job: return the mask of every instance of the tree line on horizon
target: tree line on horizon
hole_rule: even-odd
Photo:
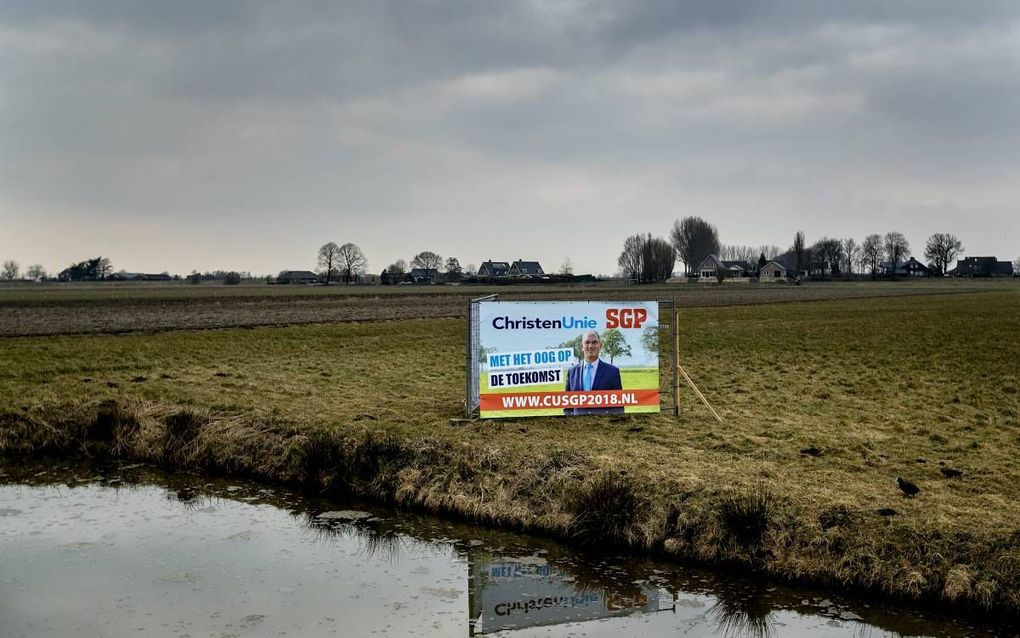
[[[675,221],[667,239],[654,236],[650,233],[633,235],[626,238],[617,262],[621,276],[639,283],[663,282],[673,276],[673,265],[678,261],[684,265],[684,275],[697,274],[697,268],[712,254],[722,260],[746,263],[750,270],[758,271],[770,261],[786,256],[798,274],[814,264],[821,264],[822,274],[853,276],[856,267],[858,273],[870,272],[872,277],[878,277],[883,263],[890,264],[893,271],[911,257],[911,247],[904,235],[897,231],[867,235],[860,244],[853,237],[839,239],[824,237],[808,245],[803,231],[797,231],[790,247],[785,252],[777,245],[743,246],[721,244],[717,227],[698,216],[690,216]],[[952,261],[962,255],[964,248],[959,238],[950,233],[934,233],[926,241],[924,255],[930,269],[940,277],[947,272]],[[1014,271],[1020,273],[1020,257],[1014,264]]]
[[[823,237],[808,246],[803,231],[797,231],[790,247],[785,251],[775,244],[754,246],[722,244],[716,227],[700,217],[690,216],[675,221],[667,239],[647,233],[627,236],[617,262],[620,276],[641,283],[662,282],[673,276],[676,262],[684,264],[683,274],[690,276],[709,255],[716,255],[722,260],[748,263],[752,270],[757,270],[778,257],[786,256],[797,273],[812,264],[822,264],[823,274],[836,276],[870,272],[876,278],[883,263],[891,264],[893,270],[912,256],[910,244],[901,232],[867,235],[860,244],[852,237],[841,239]],[[328,242],[317,251],[316,259],[318,274],[327,285],[334,282],[356,282],[367,272],[368,260],[357,244]],[[414,255],[409,262],[399,258],[382,270],[382,279],[401,280],[412,269],[442,272],[446,281],[456,281],[475,274],[474,263],[463,268],[456,257],[444,258],[437,253],[425,250]],[[927,239],[923,253],[929,269],[940,277],[945,274],[953,260],[961,256],[965,250],[959,238],[950,233],[934,233]],[[61,278],[76,281],[104,281],[114,274],[111,259],[104,257],[97,257],[72,264],[60,274]],[[23,273],[17,261],[5,260],[0,268],[0,280],[11,281],[21,279],[41,281],[51,278],[41,264],[30,265]],[[215,271],[203,273],[194,270],[185,279],[192,283],[219,279],[231,285],[253,277],[249,272]],[[573,275],[573,265],[568,256],[556,272],[565,276]],[[1020,275],[1020,256],[1014,262],[1014,272]]]

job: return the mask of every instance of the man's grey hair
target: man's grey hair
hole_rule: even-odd
[[[581,338],[582,343],[588,335],[594,335],[600,344],[601,342],[601,337],[597,331],[589,331],[582,333]]]

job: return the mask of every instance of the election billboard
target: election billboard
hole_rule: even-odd
[[[481,418],[614,414],[659,411],[658,305],[655,301],[632,302],[546,302],[494,301],[479,304],[479,414]]]

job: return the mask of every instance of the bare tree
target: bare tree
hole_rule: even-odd
[[[625,238],[623,250],[618,259],[618,265],[621,275],[629,279],[640,281],[643,268],[643,248],[644,238],[639,234]]]
[[[695,269],[711,254],[719,252],[720,248],[719,238],[717,229],[706,221],[698,217],[687,217],[674,222],[670,235],[670,241],[678,259],[684,263],[685,273],[689,274]]]
[[[406,274],[407,270],[407,263],[402,259],[398,259],[397,261],[387,267],[386,271],[388,274],[397,276],[401,277]]]
[[[463,275],[463,271],[457,258],[453,257],[449,257],[446,261],[445,269],[446,279],[448,281],[459,281]]]
[[[320,271],[325,277],[325,284],[328,286],[331,282],[333,275],[337,273],[340,261],[340,247],[334,242],[328,242],[321,247],[318,252],[317,261]]]
[[[825,264],[823,267],[823,277],[825,273],[825,269],[829,269],[834,274],[838,274],[843,256],[842,244],[839,240],[823,237],[812,246],[811,251],[813,258],[821,261]]]
[[[673,246],[667,240],[657,237],[653,237],[650,233],[643,235],[639,234],[628,237],[625,241],[623,250],[617,260],[621,275],[640,283],[651,283],[663,281],[672,276],[672,271],[676,260]]]
[[[97,277],[101,280],[105,280],[109,275],[113,273],[113,265],[111,260],[106,257],[100,257],[96,269]]]
[[[877,234],[871,234],[866,237],[861,247],[864,263],[868,264],[873,279],[877,275],[878,269],[878,265],[883,256],[883,246],[882,237]]]
[[[853,274],[854,265],[859,260],[861,251],[860,247],[852,237],[848,237],[842,241],[842,248],[845,261],[846,274],[849,276]]]
[[[415,255],[412,259],[411,266],[415,268],[419,268],[429,270],[438,270],[443,261],[441,256],[431,251],[424,251]]]
[[[474,276],[478,273],[474,263],[469,263],[464,273],[468,276]]]
[[[26,278],[36,281],[41,281],[47,277],[47,273],[41,264],[30,265],[26,272]]]
[[[795,269],[798,275],[802,272],[805,261],[805,237],[803,231],[798,231],[795,235],[792,251],[794,252],[795,260]]]
[[[766,260],[773,260],[784,251],[779,246],[775,245],[761,245],[755,250],[759,253],[765,256]]]
[[[641,281],[647,283],[652,283],[664,281],[670,278],[676,260],[674,251],[670,243],[661,238],[652,236],[648,234],[644,239],[642,247],[642,258]]]
[[[928,238],[926,245],[924,254],[925,258],[931,261],[939,275],[944,275],[947,270],[949,265],[964,249],[960,240],[954,235],[946,233],[935,233]]]
[[[1020,257],[1019,257],[1014,260],[1013,264],[1013,268],[1014,276],[1020,276]]]
[[[2,269],[0,272],[0,278],[7,280],[14,280],[18,278],[20,273],[20,266],[16,260],[8,260],[3,262]]]
[[[352,243],[346,243],[339,247],[338,254],[338,267],[343,277],[344,283],[349,283],[365,271],[367,264],[367,260],[359,247]]]
[[[884,247],[887,258],[891,265],[891,274],[895,274],[898,264],[909,257],[911,253],[909,244],[904,236],[898,232],[893,231],[886,234],[884,240]]]
[[[566,257],[559,270],[559,274],[564,275],[572,275],[573,273],[574,267],[569,257]]]
[[[725,244],[720,246],[719,255],[722,260],[730,260],[741,261],[750,263],[754,261],[758,255],[758,251],[755,247],[743,245],[729,245]]]

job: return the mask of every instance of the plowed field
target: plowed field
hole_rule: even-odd
[[[59,284],[0,288],[0,337],[43,335],[139,332],[190,329],[201,329],[465,316],[469,298],[498,293],[503,300],[534,300],[675,299],[680,308],[723,306],[925,294],[949,294],[1017,287],[1012,280],[988,281],[848,282],[808,283],[802,286],[734,284],[703,286],[692,284],[648,286],[593,285],[585,286],[509,286],[491,287],[463,286],[407,287],[372,287],[197,286],[170,284],[155,286]]]

